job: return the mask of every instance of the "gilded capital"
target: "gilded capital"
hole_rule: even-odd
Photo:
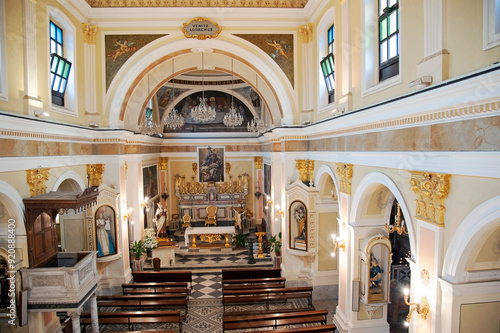
[[[308,23],[304,25],[299,25],[299,31],[302,37],[302,43],[307,44],[307,43],[311,43],[313,40],[313,27],[312,23]]]
[[[87,172],[89,179],[89,186],[92,187],[98,187],[101,183],[102,179],[102,175],[104,171],[104,164],[87,164]]]
[[[29,186],[30,190],[30,196],[32,197],[47,193],[46,192],[46,186],[45,184],[49,177],[49,168],[40,168],[38,169],[27,170],[27,182]]]
[[[259,157],[257,156],[255,157],[254,158],[255,168],[258,169],[263,169],[263,157]]]
[[[168,157],[160,157],[159,160],[159,170],[167,170],[168,161]]]
[[[451,175],[447,174],[441,174],[418,171],[410,171],[411,176],[410,181],[411,190],[415,192],[416,198],[416,217],[421,220],[431,223],[440,227],[444,227],[444,215],[445,209],[444,202],[449,193],[450,187],[450,181]]]
[[[192,169],[195,174],[197,173],[198,165],[197,163],[192,163]]]
[[[83,37],[84,43],[89,44],[95,44],[96,42],[97,25],[91,25],[87,23],[82,23],[83,35]]]
[[[311,181],[314,179],[314,160],[296,160],[296,167],[299,172],[299,177],[302,182],[306,182]]]
[[[351,194],[351,181],[353,173],[353,165],[351,164],[347,164],[337,163],[337,176],[339,177],[340,189],[339,187],[340,192],[342,192],[349,195]]]

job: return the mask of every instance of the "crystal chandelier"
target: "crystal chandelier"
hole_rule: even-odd
[[[234,105],[234,77],[233,64],[234,60],[232,58],[232,91],[231,106],[229,112],[224,115],[223,122],[226,127],[233,127],[240,126],[243,122],[243,117],[236,109]]]
[[[265,132],[266,132],[266,127],[263,120],[259,117],[257,116],[249,122],[247,124],[247,130],[250,132],[255,132],[259,135]]]
[[[153,119],[153,111],[151,107],[146,107],[145,112],[145,116],[142,121],[139,127],[139,132],[140,130],[141,134],[148,135],[159,135],[160,133],[160,128],[159,124],[155,121]],[[149,93],[149,73],[148,75],[148,95]]]
[[[181,113],[180,115],[178,112],[175,108],[175,93],[174,70],[174,59],[172,59],[172,108],[170,112],[165,119],[164,124],[169,128],[174,130],[180,128],[184,126],[184,118]]]
[[[214,108],[208,105],[205,97],[204,96],[204,55],[202,51],[202,97],[200,103],[194,107],[191,113],[191,116],[194,120],[202,122],[206,122],[214,120],[216,116],[216,112]]]

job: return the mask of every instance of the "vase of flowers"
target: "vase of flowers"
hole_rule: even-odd
[[[149,257],[151,257],[152,249],[157,248],[158,245],[156,237],[156,234],[153,228],[146,228],[148,229],[144,229],[144,241],[143,245],[146,250],[148,258]]]

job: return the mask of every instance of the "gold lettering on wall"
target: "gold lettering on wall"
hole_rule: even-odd
[[[299,172],[299,176],[300,180],[304,182],[311,181],[314,179],[314,160],[296,160],[296,167]]]
[[[160,157],[159,160],[159,170],[167,170],[168,161],[168,157]]]
[[[444,214],[445,210],[444,201],[449,194],[450,186],[450,181],[451,175],[447,174],[440,174],[418,171],[410,171],[411,176],[410,181],[411,190],[415,192],[416,198],[416,217],[421,220],[434,224],[440,227],[444,227]]]
[[[30,190],[30,196],[32,197],[47,193],[46,192],[46,186],[45,184],[49,177],[49,168],[40,168],[38,169],[27,170],[27,182],[29,186]]]
[[[263,169],[263,157],[259,157],[257,156],[255,157],[254,158],[255,168],[258,169]]]
[[[87,164],[87,172],[89,179],[89,186],[92,187],[98,187],[101,183],[102,179],[102,175],[104,171],[104,164]]]
[[[349,195],[351,194],[351,181],[353,173],[353,165],[351,164],[347,164],[337,163],[337,174],[339,177],[340,188],[339,191]]]

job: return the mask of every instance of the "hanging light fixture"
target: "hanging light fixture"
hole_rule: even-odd
[[[253,119],[247,123],[247,130],[250,132],[256,132],[258,136],[259,135],[267,131],[264,121],[257,115],[254,115],[254,119]],[[258,77],[256,73],[256,92],[258,95]]]
[[[395,232],[399,235],[405,234],[409,234],[406,228],[404,219],[402,219],[401,214],[400,206],[398,202],[396,202],[397,208],[397,213],[396,215],[394,224],[390,224],[388,220],[385,225],[386,230],[390,233],[394,233]]]
[[[160,135],[159,131],[160,127],[158,123],[157,122],[153,120],[153,111],[151,107],[151,102],[150,100],[149,105],[149,106],[145,108],[145,116],[141,122],[139,129],[141,133],[141,134],[148,135]],[[147,78],[148,80],[147,86],[148,96],[150,91],[149,88],[149,73]]]
[[[229,112],[224,115],[223,122],[226,127],[233,127],[240,126],[243,122],[243,117],[236,109],[234,105],[234,72],[233,67],[234,59],[232,59],[232,66],[231,70],[232,76],[232,81],[231,106]]]
[[[183,117],[181,113],[180,115],[178,112],[175,108],[175,102],[174,104],[175,96],[175,91],[174,70],[174,58],[172,58],[172,108],[171,110],[165,119],[164,124],[169,128],[174,130],[183,127],[185,122]]]
[[[202,97],[199,104],[194,107],[191,113],[191,116],[194,120],[202,122],[206,122],[214,120],[216,116],[216,112],[214,108],[208,105],[205,97],[204,96],[204,54],[202,51]]]

